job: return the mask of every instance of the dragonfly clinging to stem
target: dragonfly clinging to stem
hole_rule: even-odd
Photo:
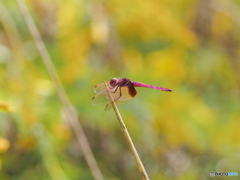
[[[121,104],[135,97],[137,93],[137,90],[134,88],[137,87],[142,87],[160,90],[165,91],[172,91],[171,89],[155,86],[142,83],[134,81],[132,81],[124,77],[120,77],[122,78],[112,78],[110,81],[106,82],[108,86],[108,88],[111,93],[116,104]],[[100,103],[104,101],[106,99],[108,99],[106,88],[104,83],[103,83],[96,85],[94,88],[94,92],[97,93],[92,99],[92,103],[95,105]],[[112,108],[111,104],[109,101],[105,108],[105,110],[108,110]]]

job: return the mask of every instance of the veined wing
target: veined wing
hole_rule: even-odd
[[[102,94],[106,93],[106,88],[104,83],[103,83],[96,85],[94,88],[94,92],[97,93]],[[109,82],[110,81],[106,82],[109,88],[110,88],[110,86]]]
[[[104,83],[103,84],[105,89],[104,89],[95,95],[92,99],[92,104],[95,105],[102,103],[108,100],[108,96],[106,91],[106,87]],[[118,93],[119,95],[118,89],[118,85],[117,87],[109,89],[112,94],[112,95],[114,98],[119,96]],[[101,84],[100,84],[101,86],[103,85]]]
[[[117,105],[123,104],[124,103],[130,100],[135,97],[135,96],[137,92],[135,89],[136,88],[131,89],[128,87],[119,87],[117,91],[119,92],[117,93],[112,94],[114,100]],[[111,102],[109,101],[105,108],[106,111],[112,108]]]
[[[102,103],[107,102],[107,94],[96,94],[92,99],[92,104],[95,105]]]
[[[106,105],[104,110],[107,111],[111,109],[112,107],[110,100],[107,105]],[[129,100],[122,101],[118,100],[120,101],[115,101],[115,104],[118,105],[122,104],[132,99],[127,99]]]

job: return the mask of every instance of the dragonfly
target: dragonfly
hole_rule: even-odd
[[[137,92],[138,91],[134,88],[137,87],[141,87],[154,89],[158,90],[167,91],[169,92],[172,91],[171,89],[155,86],[142,83],[134,81],[131,81],[131,80],[124,77],[119,77],[121,78],[112,78],[110,81],[106,82],[109,90],[112,96],[115,103],[119,105],[120,104],[124,103],[132,99],[136,96]],[[96,94],[92,99],[92,104],[95,105],[99,104],[107,100],[109,101],[105,108],[106,111],[112,108],[111,102],[110,102],[108,97],[106,88],[105,83],[100,83],[102,84],[99,84],[94,87],[94,91]]]

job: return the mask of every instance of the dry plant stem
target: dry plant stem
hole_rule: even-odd
[[[31,15],[30,14],[25,3],[21,0],[16,0],[23,17],[32,36],[39,52],[45,65],[48,72],[57,92],[61,102],[67,119],[71,125],[75,134],[76,134],[78,142],[85,157],[91,171],[95,180],[102,180],[104,179],[95,159],[93,155],[89,144],[85,134],[79,121],[78,120],[77,115],[70,103],[68,98],[64,90],[58,77],[55,69],[49,54],[44,43],[36,26]]]
[[[130,136],[123,120],[120,114],[119,110],[118,110],[113,98],[108,88],[108,85],[104,82],[106,87],[108,98],[109,96],[110,101],[116,115],[121,127],[121,129],[123,133],[129,147],[136,163],[139,170],[142,176],[142,179],[145,180],[149,180],[149,178],[143,165],[135,147]]]

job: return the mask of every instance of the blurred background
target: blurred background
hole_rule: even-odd
[[[136,180],[141,178],[113,111],[104,111],[105,104],[92,106],[91,99],[94,95],[93,86],[116,77],[126,77],[132,80],[175,90],[170,93],[138,87],[138,95],[132,100],[118,107],[120,111],[139,154],[151,180],[169,179],[186,180],[198,179],[202,180],[211,179],[209,175],[210,171],[221,172],[240,172],[240,0],[202,0],[190,1],[186,0],[162,1],[91,0],[87,1],[79,0],[60,1],[54,0],[27,0],[26,3],[46,45],[66,93],[77,112],[80,121],[105,180]],[[94,179],[88,166],[71,127],[65,118],[60,100],[17,5],[16,1],[0,0],[0,7],[0,180],[90,180]]]

